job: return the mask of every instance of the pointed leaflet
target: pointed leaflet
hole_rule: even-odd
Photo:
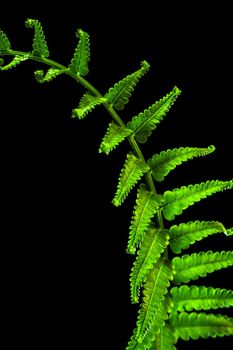
[[[169,261],[164,259],[165,258],[160,258],[157,262],[154,267],[150,272],[145,283],[143,294],[143,300],[139,314],[137,322],[137,327],[136,336],[138,341],[142,342],[146,335],[150,330],[153,325],[153,329],[158,328],[158,329],[164,325],[167,314],[163,312],[164,308],[160,308],[160,305],[164,299],[171,280],[173,276],[173,272],[172,267]]]
[[[181,92],[177,87],[174,87],[172,91],[163,98],[155,103],[143,112],[142,112],[137,116],[133,117],[132,121],[127,123],[127,128],[131,129],[134,133],[136,140],[141,143],[145,143],[147,141],[147,137],[149,137],[154,129],[155,129],[157,125],[163,118],[167,113]]]
[[[177,284],[183,283],[187,283],[191,280],[196,280],[200,277],[205,277],[207,274],[233,265],[233,251],[227,251],[217,252],[213,253],[211,250],[207,252],[200,252],[199,254],[195,253],[189,255],[185,254],[182,258],[176,257],[172,260],[173,265],[175,269],[176,273],[174,277],[174,283]]]
[[[165,176],[169,174],[171,170],[175,169],[178,164],[179,166],[183,162],[187,161],[194,158],[194,157],[198,157],[207,155],[211,153],[216,149],[212,145],[207,148],[195,148],[185,147],[177,148],[170,150],[163,151],[159,154],[155,154],[152,158],[147,161],[152,171],[152,175],[156,181],[163,181]]]
[[[117,206],[121,205],[124,200],[132,189],[146,172],[149,170],[149,166],[147,164],[136,157],[135,157],[133,153],[129,153],[127,156],[123,169],[121,171],[118,184],[117,190],[114,198],[112,202],[115,206]]]
[[[65,70],[54,68],[49,68],[45,75],[43,70],[38,70],[34,72],[34,76],[35,76],[37,82],[39,83],[43,83],[52,81],[54,79],[59,75],[65,72],[63,71]]]
[[[128,244],[128,248],[127,249],[130,254],[134,254],[138,245],[142,240],[145,232],[148,228],[151,220],[157,211],[159,207],[160,203],[160,197],[151,192],[146,190],[146,187],[143,183],[139,188],[136,201],[136,205],[134,209],[133,215],[130,228],[130,232]]]
[[[45,38],[41,24],[38,20],[32,19],[28,19],[25,23],[27,28],[34,28],[35,32],[33,42],[33,49],[32,53],[36,56],[44,57],[48,57],[49,56],[49,52],[47,44]]]
[[[8,70],[13,68],[20,64],[22,62],[28,59],[30,57],[26,54],[24,55],[16,55],[10,63],[4,66],[2,66],[1,65],[0,70],[5,71],[3,70]]]
[[[106,102],[106,99],[102,97],[98,97],[94,96],[87,92],[81,99],[78,108],[74,109],[73,110],[73,117],[77,117],[80,119],[82,119],[87,116],[87,114],[91,111],[98,105],[102,104]]]
[[[184,312],[179,314],[173,315],[171,320],[171,324],[175,329],[175,336],[182,339],[186,341],[190,339],[197,340],[198,338],[217,337],[221,337],[226,336],[233,335],[233,319],[226,316],[217,314],[193,313],[189,314]]]
[[[208,181],[204,183],[193,185],[189,185],[188,187],[184,186],[180,188],[176,188],[171,191],[166,191],[163,196],[164,203],[163,204],[163,214],[166,219],[170,221],[174,219],[176,215],[180,215],[183,211],[196,202],[198,202],[202,199],[213,194],[224,190],[233,188],[233,180],[229,181],[222,181],[214,180],[212,181]]]
[[[141,77],[144,76],[149,69],[149,64],[145,61],[144,60],[141,64],[141,68],[137,71],[133,73],[114,85],[114,87],[111,87],[108,92],[104,96],[113,107],[118,110],[123,110],[125,105],[129,102],[128,101],[132,94],[136,85]]]
[[[70,65],[68,67],[71,72],[76,75],[85,76],[87,75],[89,71],[88,64],[90,60],[90,47],[89,34],[85,32],[81,29],[78,29],[76,35],[79,39],[79,42],[75,51],[75,53]]]
[[[169,237],[167,233],[163,230],[156,228],[151,224],[149,228],[146,232],[137,255],[136,261],[134,263],[130,277],[131,297],[132,303],[137,303],[139,300],[139,290],[142,285],[145,281],[148,274],[155,264],[158,259],[161,255],[167,246],[169,241]]]
[[[201,309],[207,310],[211,309],[224,308],[233,306],[233,291],[224,289],[215,288],[202,286],[195,286],[193,285],[190,287],[186,285],[182,285],[181,287],[173,287],[170,291],[172,298],[173,304],[174,304],[172,312],[177,311],[182,311],[203,310]]]
[[[126,128],[117,125],[113,122],[111,122],[103,139],[99,148],[99,153],[106,153],[107,155],[114,149],[128,136],[132,133],[132,131]]]
[[[0,31],[0,52],[5,52],[10,50],[11,49],[11,45],[9,40],[5,33],[1,30]]]
[[[213,234],[222,232],[226,234],[228,232],[225,228],[220,222],[214,221],[196,221],[194,222],[182,223],[178,226],[179,225],[174,225],[169,229],[170,241],[170,248],[175,254],[179,254],[183,249],[188,249],[190,245],[196,243],[194,242],[199,241],[203,238]]]

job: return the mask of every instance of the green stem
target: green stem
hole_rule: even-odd
[[[74,79],[83,86],[90,92],[94,95],[98,97],[103,97],[101,93],[91,84],[87,80],[80,76],[76,75],[70,71],[67,67],[57,62],[47,58],[33,55],[33,54],[20,51],[11,50],[6,52],[2,52],[0,55],[5,56],[3,55],[10,56],[17,56],[15,55],[23,56],[28,55],[28,59],[29,59],[43,63],[54,68],[60,69],[66,74]],[[111,116],[115,123],[125,128],[126,127],[124,123],[120,117],[114,109],[109,103],[104,103],[103,105]],[[129,142],[134,153],[141,161],[146,163],[145,159],[133,135],[127,137]],[[156,194],[156,191],[151,173],[147,172],[145,176],[149,190]],[[157,216],[157,220],[159,228],[164,228],[162,216],[160,210]]]

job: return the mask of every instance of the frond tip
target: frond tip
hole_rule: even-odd
[[[76,75],[85,76],[87,75],[89,71],[88,64],[90,60],[90,43],[89,34],[82,30],[83,29],[78,29],[76,35],[79,39],[79,41],[72,60],[68,68],[69,68],[72,73]]]
[[[108,101],[108,103],[112,105],[115,109],[119,110],[123,110],[125,106],[128,102],[134,90],[134,89],[140,78],[144,76],[149,69],[150,65],[145,61],[144,60],[141,64],[141,68],[137,71],[133,73],[114,85],[114,87],[111,87],[107,93],[106,92],[105,96]]]
[[[166,219],[170,221],[174,219],[176,215],[180,215],[186,209],[190,206],[211,195],[215,193],[223,191],[227,189],[233,189],[233,180],[227,181],[212,180],[198,184],[186,186],[182,186],[181,188],[176,188],[171,191],[166,191],[163,196],[164,203],[163,204],[163,215]]]
[[[64,72],[65,71],[60,69],[54,68],[49,68],[45,75],[43,70],[38,70],[34,72],[34,74],[35,78],[38,83],[44,83],[49,82],[56,78],[56,77]]]
[[[1,30],[0,31],[0,52],[5,52],[10,50],[11,49],[11,45],[9,40],[5,33]]]
[[[33,51],[32,53],[36,56],[45,57],[45,58],[49,57],[49,52],[45,37],[42,27],[41,23],[37,20],[35,19],[27,19],[25,23],[26,27],[30,28],[34,28],[35,32],[33,42]]]
[[[28,59],[30,57],[26,54],[24,55],[16,55],[10,63],[4,66],[0,66],[0,70],[5,71],[5,70],[9,70],[16,67],[17,66],[22,62]]]
[[[132,189],[138,182],[142,177],[144,173],[145,173],[149,170],[149,166],[144,162],[137,158],[133,153],[129,153],[127,156],[123,169],[121,171],[120,175],[117,189],[116,193],[112,202],[115,206],[117,206],[121,205],[124,200]]]

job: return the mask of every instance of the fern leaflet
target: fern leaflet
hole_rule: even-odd
[[[176,273],[174,277],[174,283],[177,284],[183,283],[187,283],[191,280],[196,280],[200,277],[205,277],[207,274],[233,265],[233,251],[227,251],[217,252],[213,253],[211,250],[207,252],[200,252],[199,254],[195,253],[189,255],[185,254],[182,258],[176,257],[172,260]]]
[[[169,261],[164,259],[165,258],[160,258],[157,262],[154,267],[150,272],[145,283],[143,293],[143,303],[142,303],[137,322],[137,327],[136,336],[138,341],[142,342],[148,332],[153,325],[153,329],[157,328],[159,332],[159,328],[163,326],[167,317],[167,315],[162,312],[164,308],[160,308],[160,305],[163,301],[171,280],[173,276],[173,272],[172,267]]]
[[[43,70],[38,70],[34,72],[34,76],[35,76],[37,82],[39,83],[43,83],[52,81],[54,79],[59,75],[65,72],[64,71],[64,70],[59,69],[55,68],[49,68],[45,75]]]
[[[227,230],[225,228],[220,222],[214,221],[196,221],[194,222],[182,223],[178,226],[179,225],[174,225],[169,229],[170,241],[170,248],[175,254],[179,254],[183,249],[188,249],[190,245],[196,243],[194,242],[199,241],[203,238],[213,234],[222,232],[227,234]]]
[[[20,55],[22,56],[16,55],[10,63],[4,66],[1,66],[0,69],[1,70],[3,71],[11,69],[15,67],[21,63],[22,62],[28,59],[30,57],[26,54],[24,55]]]
[[[85,76],[87,75],[89,71],[88,64],[90,60],[90,47],[89,34],[82,30],[83,29],[78,29],[76,35],[79,39],[79,41],[73,58],[68,68],[72,73],[76,75]]]
[[[227,229],[227,234],[228,236],[233,235],[233,228],[229,228],[231,229]]]
[[[130,277],[131,297],[132,303],[138,303],[139,299],[139,290],[142,285],[145,281],[147,276],[150,271],[167,246],[169,241],[169,237],[167,233],[160,229],[155,228],[154,226],[150,225],[149,229],[145,234],[139,250],[137,256],[136,260],[134,263]]]
[[[156,334],[154,343],[152,348],[150,349],[163,350],[176,350],[175,343],[176,345],[177,340],[174,334],[174,330],[173,329],[170,325],[166,323],[162,328],[161,326],[160,332],[157,334]]]
[[[178,164],[179,166],[183,162],[187,161],[194,158],[194,157],[198,157],[207,155],[211,153],[216,149],[212,145],[207,148],[195,148],[185,147],[177,148],[170,150],[163,151],[159,154],[155,154],[152,158],[147,161],[152,171],[152,175],[156,181],[163,181],[165,176],[169,174],[171,170],[175,169]]]
[[[0,52],[3,52],[10,51],[11,47],[11,45],[9,40],[5,33],[1,30],[0,31]]]
[[[77,117],[80,119],[82,119],[86,117],[88,113],[92,111],[96,106],[102,104],[106,102],[106,99],[102,97],[98,97],[94,96],[89,93],[86,93],[81,99],[78,108],[74,109],[73,110],[73,117]]]
[[[166,219],[170,221],[174,219],[176,215],[180,215],[183,211],[196,202],[198,202],[202,199],[213,194],[224,190],[233,188],[233,180],[229,181],[225,181],[211,180],[213,181],[208,181],[204,183],[186,186],[182,186],[181,188],[176,188],[171,191],[166,191],[163,196],[164,201],[163,206],[163,214]]]
[[[36,56],[43,57],[49,57],[49,52],[48,47],[46,42],[45,37],[41,24],[38,20],[32,19],[28,19],[25,23],[27,28],[34,28],[35,32],[33,42],[33,49],[32,53]]]
[[[233,319],[223,315],[217,314],[193,313],[189,314],[184,312],[179,314],[173,315],[171,320],[171,324],[175,329],[175,334],[177,338],[180,338],[186,341],[190,339],[196,340],[200,338],[214,337],[219,337],[228,336],[233,334]]]
[[[141,68],[137,71],[133,73],[114,85],[114,87],[111,87],[107,93],[106,92],[105,97],[108,101],[115,109],[119,110],[123,110],[134,90],[134,89],[140,78],[144,76],[149,69],[149,64],[145,61],[144,60],[141,64]]]
[[[142,183],[138,191],[136,202],[136,206],[135,206],[130,228],[130,233],[127,250],[130,254],[134,254],[138,245],[142,240],[145,232],[148,228],[151,220],[157,211],[159,207],[160,203],[160,196],[156,195],[153,193],[146,190],[146,186]]]
[[[203,310],[201,309],[207,310],[221,308],[225,308],[233,306],[233,291],[229,290],[202,286],[198,287],[193,285],[190,287],[186,285],[182,285],[181,287],[173,287],[170,291],[174,305],[172,311],[172,312],[176,311],[180,311],[180,312],[184,311]]]
[[[137,141],[141,143],[145,143],[147,141],[147,137],[149,137],[154,129],[155,129],[157,125],[163,118],[167,113],[181,92],[177,87],[174,87],[172,91],[165,96],[165,97],[158,101],[143,112],[142,112],[137,116],[133,117],[132,121],[127,123],[127,127],[132,130],[134,134]]]
[[[121,171],[119,179],[118,186],[115,196],[112,202],[115,206],[118,206],[122,204],[122,203],[128,195],[132,188],[136,185],[143,175],[145,173],[149,170],[149,166],[136,157],[135,157],[133,153],[129,153],[127,156],[123,169]]]
[[[117,125],[113,122],[111,122],[103,139],[99,148],[99,153],[106,153],[107,155],[121,143],[125,138],[129,136],[132,132],[131,130]]]

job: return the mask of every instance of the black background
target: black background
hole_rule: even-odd
[[[32,349],[39,345],[75,349],[84,344],[85,348],[124,349],[135,323],[138,308],[130,304],[128,278],[133,261],[125,252],[129,225],[135,197],[135,191],[122,207],[116,209],[111,203],[120,170],[129,146],[124,143],[108,157],[98,153],[98,147],[109,122],[109,114],[100,106],[84,121],[71,119],[71,110],[77,106],[84,89],[66,76],[62,76],[47,85],[38,85],[33,78],[33,71],[44,66],[34,62],[27,62],[9,72],[1,72],[0,82],[1,100],[1,147],[2,251],[1,288],[3,292],[1,314],[8,349],[16,343]],[[32,32],[24,27],[25,18],[38,18],[43,24],[52,59],[68,65],[76,45],[75,30],[80,27],[90,34],[92,53],[88,80],[103,93],[116,82],[138,68],[141,60],[145,59],[151,63],[151,71],[143,78],[121,116],[127,121],[168,92],[176,85],[182,90],[182,94],[165,120],[142,148],[146,158],[164,149],[183,146],[205,147],[214,143],[216,151],[210,156],[190,162],[180,167],[157,187],[159,192],[176,187],[213,179],[229,180],[232,176],[232,116],[231,107],[232,55],[230,45],[232,27],[227,6],[203,8],[202,3],[191,2],[187,5],[137,3],[84,5],[66,3],[49,7],[42,2],[37,10],[34,5],[9,7],[0,11],[0,26],[9,36],[14,50],[31,50]],[[225,191],[190,208],[175,222],[194,220],[219,220],[227,227],[232,227],[231,206],[232,192]],[[226,250],[232,248],[232,239],[219,234],[196,244],[189,252],[204,250]],[[196,283],[217,287],[232,288],[232,269],[226,269]],[[220,345],[230,345],[230,337],[177,344],[179,349],[211,347],[216,350]],[[230,311],[221,310],[230,316]]]

